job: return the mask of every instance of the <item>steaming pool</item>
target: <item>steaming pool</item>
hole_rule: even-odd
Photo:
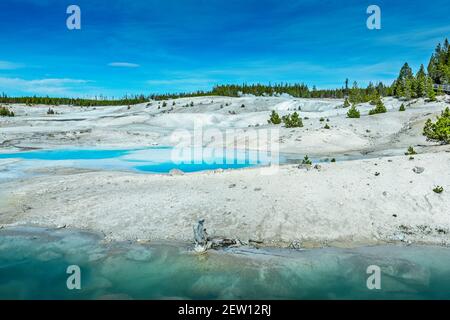
[[[74,168],[100,170],[109,170],[130,171],[161,174],[168,173],[173,169],[177,169],[187,173],[210,170],[225,169],[239,169],[270,164],[273,160],[267,153],[252,151],[226,150],[207,148],[185,148],[175,149],[171,147],[151,147],[149,148],[127,149],[63,149],[39,150],[5,153],[0,153],[0,179],[16,178],[37,169],[66,168]]]

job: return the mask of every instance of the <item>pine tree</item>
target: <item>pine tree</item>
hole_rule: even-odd
[[[417,153],[414,149],[413,146],[410,146],[405,154],[406,155],[408,156],[417,155]]]
[[[441,143],[450,144],[450,109],[447,107],[441,114],[437,119],[436,123],[433,123],[429,118],[425,125],[423,133],[429,140],[443,142]]]
[[[349,80],[350,79],[346,78],[345,83],[345,94],[348,98],[349,92]]]
[[[288,115],[283,117],[282,119],[287,129],[288,128],[292,128],[303,127],[303,123],[302,120],[297,112],[295,112],[291,115]]]
[[[413,73],[411,68],[410,67],[408,63],[405,63],[402,67],[400,71],[399,78],[400,79],[404,79],[411,78],[413,77]]]
[[[291,120],[293,127],[303,127],[302,119],[300,118],[298,113],[296,112],[294,112],[291,117]]]
[[[400,112],[402,112],[406,111],[405,105],[402,103],[399,109]]]
[[[347,113],[347,117],[350,118],[360,118],[360,111],[356,108],[356,104],[353,104],[352,106]]]
[[[368,99],[372,101],[377,99],[380,95],[379,91],[376,89],[372,82],[369,82],[369,84],[366,90],[366,94],[367,98]]]
[[[309,159],[308,155],[305,155],[304,159],[302,161],[302,165],[312,165],[312,161]]]
[[[360,91],[358,85],[359,84],[355,81],[351,90],[350,91],[349,97],[349,101],[354,104],[357,103],[355,104],[362,102],[361,99]]]
[[[411,99],[413,96],[413,90],[415,79],[412,70],[406,62],[402,67],[399,74],[398,78],[395,82],[395,88],[393,85],[394,94],[395,96],[400,97],[404,97],[407,99]]]
[[[371,99],[370,104],[373,105],[377,105],[378,102],[381,101],[381,97],[378,92],[379,91],[375,91],[371,97]]]
[[[427,68],[429,76],[433,79],[434,82],[439,83],[435,80],[437,80],[437,72],[438,62],[436,57],[434,53],[431,57]]]
[[[450,76],[449,72],[450,64],[450,48],[448,39],[445,38],[444,45],[438,44],[436,48],[434,53],[430,59],[428,67],[428,74],[432,79],[434,83],[439,84],[443,84],[450,83]]]
[[[269,120],[268,121],[269,124],[273,124],[276,125],[281,124],[282,121],[278,114],[275,110],[273,110]]]
[[[427,76],[425,72],[425,68],[424,68],[423,64],[422,64],[416,76],[416,96],[420,98],[421,97],[425,97],[427,94]]]
[[[429,102],[430,101],[436,101],[436,94],[434,90],[433,81],[430,77],[427,77],[426,84],[426,90]]]
[[[375,108],[369,111],[369,115],[373,115],[382,113],[386,113],[387,111],[386,107],[385,106],[381,100],[379,100]]]
[[[406,78],[404,82],[404,98],[407,100],[411,100],[413,96],[413,84],[411,78]]]

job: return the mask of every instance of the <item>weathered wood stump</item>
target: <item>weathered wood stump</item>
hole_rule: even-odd
[[[210,246],[209,242],[208,235],[204,226],[205,219],[202,219],[198,221],[197,225],[193,227],[194,234],[195,250],[197,252],[206,252]]]
[[[223,238],[210,238],[207,233],[204,224],[205,220],[201,219],[193,228],[195,245],[194,250],[199,253],[205,253],[209,249],[220,249],[222,248],[241,245],[241,242],[239,240]]]

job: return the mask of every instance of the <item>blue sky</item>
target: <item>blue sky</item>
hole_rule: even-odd
[[[126,94],[178,92],[210,89],[214,84],[237,83],[302,82],[322,88],[341,87],[346,77],[365,85],[370,81],[383,81],[390,83],[397,75],[402,64],[407,61],[416,69],[422,63],[426,64],[437,43],[450,36],[450,0],[423,1],[419,0],[374,1],[280,0],[62,0],[0,0],[1,49],[0,54],[0,91],[12,95],[37,95],[90,97],[100,95],[117,98]],[[81,7],[81,30],[70,31],[66,27],[66,9],[71,3]],[[372,3],[381,7],[382,30],[368,30],[366,9]]]

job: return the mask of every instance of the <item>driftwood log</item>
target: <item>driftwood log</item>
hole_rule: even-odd
[[[201,218],[193,228],[194,233],[195,251],[201,253],[205,252],[210,248],[214,249],[218,249],[232,246],[241,245],[241,242],[238,240],[222,238],[210,238],[207,233],[204,224],[205,220]]]
[[[196,246],[206,246],[208,242],[208,235],[204,226],[204,225],[205,220],[203,219],[200,220],[199,220],[196,226],[195,225],[193,229],[194,231],[194,239]]]

